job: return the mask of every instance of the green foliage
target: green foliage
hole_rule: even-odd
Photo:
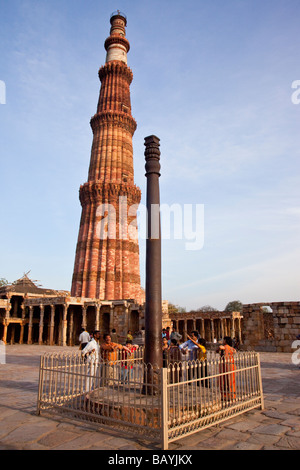
[[[181,307],[178,306],[171,303],[169,303],[168,306],[168,314],[171,315],[175,313],[184,313],[186,312],[185,308]]]
[[[234,300],[234,301],[229,302],[225,308],[225,311],[228,312],[242,312],[243,308],[243,306],[242,302],[238,300]]]
[[[209,305],[205,305],[205,306],[200,307],[202,308],[197,309],[198,312],[216,312],[219,310]]]
[[[2,287],[8,285],[8,281],[4,278],[0,278],[0,287]]]

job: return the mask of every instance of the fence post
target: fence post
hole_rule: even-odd
[[[43,356],[41,356],[40,359],[39,378],[38,394],[37,407],[37,415],[40,415],[40,402],[42,393],[43,379],[44,363]]]
[[[167,385],[168,369],[166,368],[161,368],[161,442],[162,450],[168,450],[168,390]]]
[[[264,400],[262,384],[261,368],[260,361],[260,356],[257,352],[257,356],[258,372],[259,384],[260,388],[261,400],[261,410],[264,410]]]

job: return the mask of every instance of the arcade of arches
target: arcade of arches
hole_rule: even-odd
[[[81,328],[85,327],[88,331],[99,330],[103,333],[108,332],[115,328],[120,338],[125,337],[128,330],[136,332],[142,329],[144,325],[144,306],[136,303],[132,300],[104,301],[90,299],[71,297],[68,292],[45,289],[39,287],[25,275],[25,276],[11,285],[0,288],[0,338],[6,343],[63,345],[71,345],[78,344],[78,338]],[[168,315],[168,301],[163,301],[162,308],[163,312],[162,327],[172,326],[181,333],[184,340],[191,331],[196,329],[207,341],[212,342],[226,336],[242,338],[241,325],[242,317],[239,312],[230,313],[222,312],[199,313],[191,315],[187,313],[179,314],[173,314],[171,319]]]
[[[176,313],[172,315],[173,328],[175,328],[182,336],[185,341],[187,338],[187,334],[194,330],[198,331],[201,337],[205,338],[209,342],[213,343],[218,341],[225,336],[229,336],[233,338],[238,338],[242,344],[242,315],[238,312],[198,312],[193,314],[187,313]]]
[[[0,321],[0,336],[5,343],[33,344],[33,343],[65,346],[78,344],[78,339],[82,326],[90,332],[96,330],[103,332],[109,332],[115,327],[118,334],[125,337],[128,329],[139,331],[139,306],[127,301],[105,302],[91,302],[87,301],[75,303],[69,298],[43,298],[31,299],[25,298],[23,304],[19,303],[19,298],[12,298],[12,303],[0,301],[0,315],[2,305],[5,309]],[[10,315],[11,305],[19,304],[19,308],[15,310],[14,314]]]
[[[93,299],[73,298],[61,291],[53,291],[39,288],[29,279],[23,278],[11,285],[0,288],[0,339],[6,343],[63,345],[61,346],[78,344],[78,339],[82,326],[89,331],[99,330],[104,333],[110,332],[114,327],[120,337],[126,337],[127,330],[137,331],[141,329],[143,320],[143,308],[132,300],[102,301]]]
[[[84,325],[89,332],[98,329],[103,333],[108,332],[115,328],[119,336],[124,339],[129,328],[133,333],[144,328],[144,305],[137,304],[134,300],[102,301],[91,299],[70,297],[68,292],[45,289],[38,287],[26,276],[25,276],[11,285],[0,287],[0,339],[6,343],[64,345],[71,345],[78,344],[78,337],[81,329]],[[237,337],[244,349],[251,349],[284,352],[291,352],[296,338],[300,333],[300,302],[291,302],[263,303],[244,305],[242,315],[238,312],[206,312],[174,313],[169,318],[167,301],[164,301],[162,307],[163,314],[162,321],[162,327],[173,326],[181,334],[184,340],[191,331],[196,330],[209,342],[217,341],[226,336]]]

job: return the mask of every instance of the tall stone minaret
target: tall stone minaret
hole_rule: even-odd
[[[82,207],[82,213],[77,245],[71,293],[75,297],[96,298],[102,300],[134,299],[141,303],[142,295],[140,283],[139,250],[137,235],[136,211],[141,198],[141,191],[134,183],[132,138],[136,128],[136,122],[131,114],[130,86],[133,76],[131,69],[127,65],[127,56],[130,46],[125,36],[126,16],[118,11],[112,14],[110,21],[111,25],[110,34],[104,45],[107,52],[105,65],[100,68],[99,75],[101,86],[97,112],[91,119],[91,126],[93,133],[93,140],[89,170],[88,181],[80,187],[80,200]]]

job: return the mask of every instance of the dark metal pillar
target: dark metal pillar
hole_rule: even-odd
[[[145,322],[145,352],[144,361],[160,368],[162,367],[162,337],[161,333],[162,325],[162,305],[161,282],[161,237],[160,214],[160,194],[159,190],[160,162],[159,138],[153,135],[145,138],[145,158],[146,162],[145,166],[147,181],[147,229],[146,252],[146,287],[145,291],[146,295]]]

